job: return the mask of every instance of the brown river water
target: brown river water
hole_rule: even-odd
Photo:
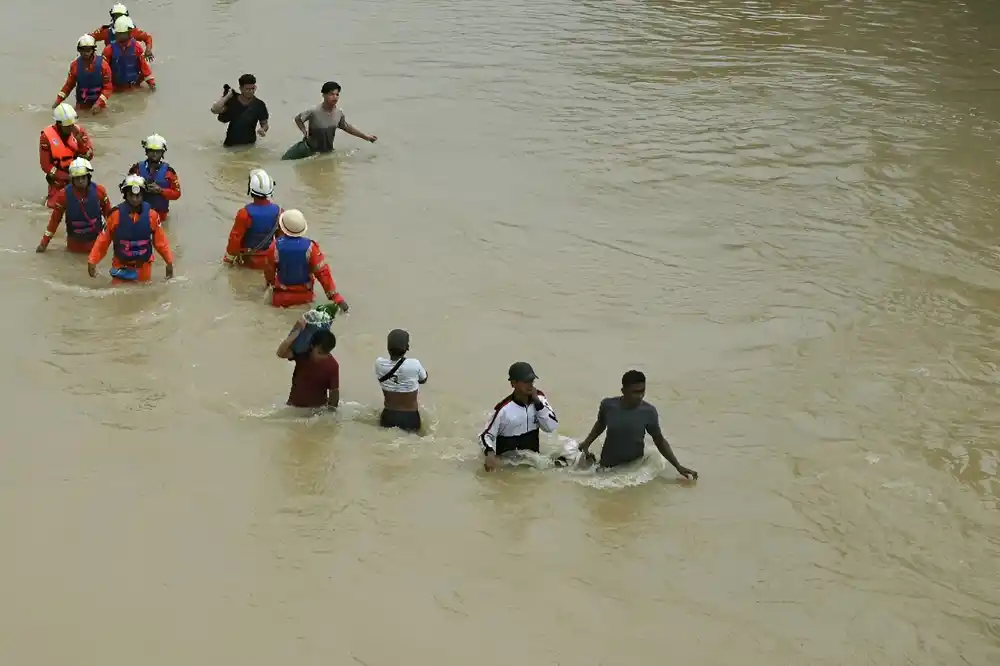
[[[96,179],[112,191],[148,133],[164,134],[184,191],[166,227],[177,254],[177,280],[132,290],[111,289],[105,263],[96,281],[58,236],[45,256],[33,253],[47,218],[36,142],[80,35],[102,24],[112,3],[42,1],[6,8],[0,51],[8,92],[0,103],[4,235],[0,247],[3,436],[0,445],[0,664],[13,666],[346,665],[380,666],[899,665],[1000,665],[1000,396],[999,49],[1000,5],[986,1],[478,0],[161,1],[129,5],[136,24],[154,34],[159,92],[114,98],[110,115],[82,121],[96,140]],[[259,275],[225,270],[218,263],[250,169],[258,165],[277,180],[277,203],[306,212],[353,312],[335,323],[345,404],[338,416],[304,417],[284,408],[291,367],[273,354],[296,314],[266,306]],[[491,405],[504,396],[509,362],[532,361],[560,417],[562,437],[583,438],[601,397],[616,394],[623,370],[640,367],[680,461],[702,473],[698,484],[684,484],[654,456],[639,470],[602,477],[541,468],[483,474],[475,438]],[[405,327],[432,379],[422,394],[431,434],[417,440],[374,428],[381,397],[371,368],[390,328]],[[293,163],[278,158],[298,136],[291,116],[317,101],[327,78],[343,84],[342,109],[377,145],[341,135],[336,155]],[[271,134],[253,150],[222,150],[223,128],[208,111],[221,86],[253,71],[273,117]]]

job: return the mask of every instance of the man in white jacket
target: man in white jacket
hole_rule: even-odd
[[[495,470],[499,465],[499,456],[511,451],[528,451],[539,452],[539,429],[552,434],[557,428],[558,424],[556,416],[543,393],[533,386],[537,376],[529,363],[517,362],[510,366],[508,376],[513,392],[496,405],[490,419],[480,437],[485,457],[484,464],[487,471]]]

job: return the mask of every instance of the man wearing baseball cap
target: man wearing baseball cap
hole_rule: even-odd
[[[554,432],[558,425],[556,416],[543,393],[533,386],[537,376],[531,365],[520,360],[509,367],[508,376],[513,392],[494,407],[493,413],[480,437],[485,457],[484,464],[487,471],[495,470],[499,465],[499,456],[517,450],[539,452],[539,429],[549,433]]]

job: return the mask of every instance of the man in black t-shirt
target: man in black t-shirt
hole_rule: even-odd
[[[223,146],[254,145],[258,135],[263,138],[269,129],[268,124],[269,114],[265,103],[256,96],[256,77],[251,74],[244,74],[239,79],[239,92],[227,85],[223,88],[223,96],[212,105],[211,112],[217,116],[219,121],[229,125]]]

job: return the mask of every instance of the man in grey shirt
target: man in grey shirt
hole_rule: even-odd
[[[644,401],[646,377],[641,371],[630,370],[622,376],[622,396],[606,398],[601,401],[596,421],[591,431],[579,447],[581,452],[588,457],[593,458],[588,449],[603,432],[607,431],[599,463],[602,468],[611,468],[640,459],[644,453],[644,440],[647,433],[652,437],[654,443],[660,452],[684,478],[698,479],[698,473],[681,465],[678,461],[660,429],[657,410],[650,404]]]
[[[300,113],[295,117],[295,123],[303,135],[308,146],[315,153],[325,153],[332,152],[336,130],[340,129],[354,136],[373,143],[377,140],[377,136],[365,134],[348,123],[342,110],[337,108],[341,87],[337,82],[329,81],[322,86],[323,103]]]

